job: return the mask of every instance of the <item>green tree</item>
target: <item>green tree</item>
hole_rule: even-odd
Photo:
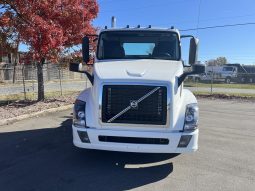
[[[215,59],[211,59],[207,61],[206,60],[206,65],[209,66],[221,66],[228,63],[226,57],[218,57]]]
[[[217,66],[221,66],[227,64],[227,60],[226,57],[220,57],[216,58],[216,64]]]

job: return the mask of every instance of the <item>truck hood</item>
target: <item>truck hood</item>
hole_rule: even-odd
[[[106,80],[137,80],[142,79],[140,80],[161,81],[172,81],[177,76],[181,75],[183,70],[183,66],[181,61],[158,60],[144,59],[143,60],[139,59],[140,60],[127,60],[109,61],[99,62],[95,63],[94,71],[94,75],[96,75],[99,79]]]

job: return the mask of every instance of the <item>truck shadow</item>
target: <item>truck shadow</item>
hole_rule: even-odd
[[[0,149],[0,186],[2,190],[95,190],[125,190],[135,188],[162,180],[168,176],[173,170],[173,165],[170,159],[177,155],[171,154],[153,154],[127,153],[103,151],[85,150],[76,148],[72,145],[71,124],[71,119],[66,119],[59,127],[52,129],[44,129],[25,131],[2,133],[0,135],[0,143],[2,147]]]

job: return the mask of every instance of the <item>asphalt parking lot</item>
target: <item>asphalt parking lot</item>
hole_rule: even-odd
[[[216,191],[225,190],[233,190],[251,191],[255,189],[255,103],[247,102],[212,100],[200,99],[199,103],[200,107],[200,126],[199,149],[196,153],[179,155],[167,154],[145,154],[84,150],[76,149],[72,144],[70,110],[21,121],[10,125],[0,127],[0,191],[12,191],[17,190],[21,191],[58,190],[127,190],[131,189],[138,190],[190,190]]]

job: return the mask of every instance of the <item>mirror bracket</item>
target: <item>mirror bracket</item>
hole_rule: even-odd
[[[192,71],[188,72],[184,72],[181,76],[178,77],[178,87],[181,85],[187,76],[195,74],[201,74],[205,72],[205,66],[201,64],[196,64],[192,66]]]
[[[84,71],[83,74],[84,72],[91,83],[93,86],[94,82],[94,76],[89,73],[90,72]]]
[[[193,71],[189,72],[185,72],[180,76],[178,78],[178,87],[181,85],[186,78],[188,76],[193,74],[197,74]]]

